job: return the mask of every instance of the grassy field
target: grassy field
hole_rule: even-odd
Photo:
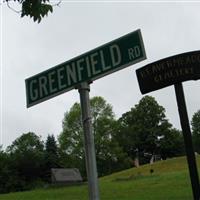
[[[152,165],[145,165],[138,168],[135,168],[116,173],[109,176],[104,177],[99,180],[100,186],[100,194],[101,200],[192,200],[192,193],[189,176],[185,157],[176,158],[165,161],[156,162]],[[0,200],[84,200],[88,199],[87,185],[56,188],[41,189],[27,192],[12,193],[4,195],[0,195]],[[200,173],[200,156],[197,157],[199,171]],[[149,173],[151,169],[153,169],[153,173]]]

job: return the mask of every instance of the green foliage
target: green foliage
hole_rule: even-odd
[[[153,155],[159,153],[159,137],[163,137],[169,131],[172,126],[167,120],[165,114],[165,109],[157,103],[153,97],[149,96],[144,96],[140,101],[134,108],[131,108],[131,111],[124,113],[119,120],[119,128],[117,136],[117,139],[124,150],[133,159],[139,156],[140,162],[144,163],[149,162],[150,158],[146,161],[145,155]]]
[[[116,121],[111,105],[106,102],[102,97],[94,97],[90,100],[92,117],[92,123],[95,142],[98,173],[99,176],[104,176],[123,169],[129,168],[134,158],[139,157],[142,164],[148,162],[153,155],[159,155],[164,159],[176,156],[182,155],[184,152],[182,135],[180,131],[173,129],[171,124],[167,120],[165,116],[165,111],[163,107],[159,105],[153,97],[147,96],[140,100],[138,104],[128,112],[124,113],[120,119]],[[58,145],[53,135],[48,135],[45,145],[39,136],[31,132],[23,134],[18,138],[4,151],[0,148],[0,193],[26,190],[34,188],[50,182],[51,168],[57,168],[61,167],[72,168],[76,167],[80,170],[83,177],[86,178],[84,146],[81,112],[80,104],[75,103],[67,113],[66,111],[63,121],[63,129],[58,139]],[[194,140],[198,149],[199,123],[199,110],[193,117],[192,124]],[[141,176],[142,180],[144,176],[133,175],[122,180],[131,180]],[[154,170],[153,177],[156,172],[155,168],[150,168]]]
[[[40,169],[43,169],[44,165],[44,146],[40,139],[35,133],[30,132],[25,134],[24,134],[13,142],[12,145],[7,148],[8,158],[9,156],[9,180],[7,184],[8,184],[9,191],[14,191],[30,189],[34,186],[34,182],[38,182],[43,176],[43,171]]]
[[[102,97],[94,97],[90,100],[91,106],[92,122],[94,133],[96,152],[98,172],[99,176],[110,173],[114,170],[118,170],[123,166],[125,155],[113,136],[115,131],[116,123],[112,109],[112,106],[105,101]],[[81,113],[80,104],[76,103],[72,107],[69,112],[66,112],[63,122],[63,130],[59,137],[59,142],[63,157],[67,159],[64,161],[68,167],[77,167],[85,175],[84,147],[83,136],[83,132],[81,120]],[[118,165],[115,163],[121,163]]]
[[[9,191],[7,188],[6,183],[7,185],[9,174],[10,174],[9,165],[8,155],[0,148],[0,193],[5,193]]]
[[[54,135],[48,135],[45,145],[45,149],[44,156],[45,159],[44,164],[45,165],[44,170],[45,181],[51,182],[51,168],[58,168],[60,167],[59,154],[58,148]]]
[[[184,144],[183,137],[181,131],[180,131],[176,129],[169,129],[171,130],[167,130],[160,139],[159,144],[160,154],[162,159],[165,159],[180,156],[184,154],[185,152],[184,148]]]
[[[63,130],[60,136],[59,137],[59,142],[61,149],[65,151],[67,154],[71,154],[75,153],[78,157],[82,158],[83,156],[83,150],[76,152],[77,147],[83,146],[82,139],[83,133],[81,119],[81,112],[80,105],[77,103],[75,103],[72,107],[69,112],[66,112],[62,123]]]
[[[22,4],[22,6],[21,17],[28,16],[31,18],[33,18],[34,22],[36,21],[40,22],[43,17],[48,15],[49,12],[53,13],[53,8],[51,4],[50,5],[49,0],[13,0],[16,1],[20,4]],[[10,0],[4,0],[9,3]]]
[[[192,131],[193,137],[194,147],[196,152],[200,153],[200,110],[199,110],[195,113],[193,114],[195,115],[193,115],[191,123],[192,127]]]
[[[71,167],[77,167],[82,172],[80,173],[85,173],[84,163],[83,159],[84,159],[83,138],[83,133],[81,119],[81,111],[79,103],[75,103],[71,108],[69,112],[66,112],[62,123],[63,130],[58,139],[59,143],[59,149],[61,157],[61,162],[62,166],[70,168]]]
[[[10,145],[7,149],[8,152],[13,154],[15,153],[32,152],[42,151],[44,147],[43,143],[41,142],[40,137],[36,135],[36,134],[32,132],[27,132],[29,133],[25,133],[14,141],[11,146]]]

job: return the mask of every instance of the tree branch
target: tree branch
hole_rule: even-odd
[[[21,10],[16,10],[12,7],[10,6],[9,2],[11,0],[5,1],[3,1],[7,3],[8,8],[17,13],[21,13],[23,11]]]
[[[59,6],[60,6],[60,5],[62,1],[63,0],[59,0],[57,3],[53,4],[51,4],[52,7]]]

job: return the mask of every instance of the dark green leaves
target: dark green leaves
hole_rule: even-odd
[[[157,103],[154,97],[149,96],[145,96],[140,100],[138,104],[133,107],[130,111],[123,114],[119,121],[119,127],[117,135],[118,141],[123,148],[126,153],[133,159],[139,157],[140,162],[143,164],[150,161],[150,156],[147,161],[145,154],[151,155],[151,156],[155,154],[159,154],[159,137],[162,137],[170,131],[172,125],[167,121],[165,114],[165,109]]]
[[[192,117],[191,126],[192,124],[192,131],[193,137],[194,147],[196,152],[200,153],[200,110],[197,111],[197,113],[196,111]]]
[[[38,21],[38,23],[40,22],[42,18],[46,15],[47,16],[49,12],[53,12],[53,9],[51,5],[46,3],[45,3],[46,1],[44,0],[44,2],[40,0],[26,0],[22,2],[22,10],[21,17],[28,16],[30,16],[34,21]]]
[[[49,0],[15,0],[13,1],[18,1],[19,4],[22,4],[21,17],[28,16],[31,18],[33,18],[34,23],[35,22],[37,21],[39,24],[42,19],[43,18],[48,15],[49,11],[51,14],[53,11],[53,7],[50,3]],[[10,0],[6,0],[6,1],[8,4]]]

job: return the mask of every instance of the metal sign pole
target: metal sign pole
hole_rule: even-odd
[[[94,138],[92,130],[92,122],[90,106],[89,95],[90,88],[88,83],[86,82],[85,82],[81,84],[80,85],[79,89],[81,106],[82,113],[82,117],[84,133],[85,150],[86,164],[87,174],[88,178],[89,196],[89,200],[99,200],[99,191],[97,174],[96,159],[95,151]]]
[[[191,132],[189,122],[186,105],[185,101],[184,92],[183,88],[182,83],[180,83],[173,85],[175,86],[175,90],[177,102],[178,107],[179,111],[180,120],[184,138],[185,147],[189,169],[191,182],[194,200],[199,200],[200,198],[200,189],[198,173],[196,161],[193,147],[192,140]]]

